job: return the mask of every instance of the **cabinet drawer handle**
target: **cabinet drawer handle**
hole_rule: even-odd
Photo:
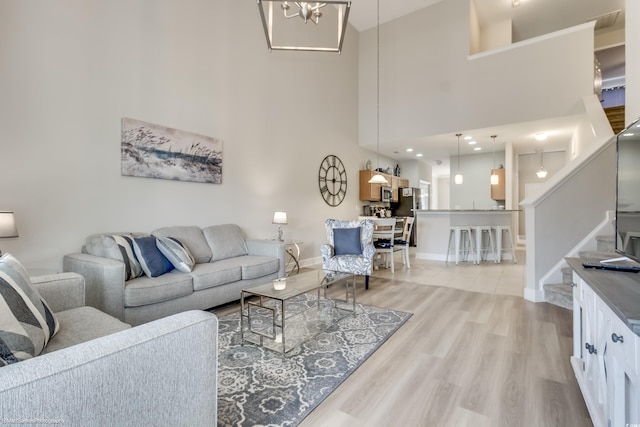
[[[597,350],[596,350],[595,346],[588,343],[585,344],[585,349],[591,354],[597,354]]]
[[[611,338],[614,343],[618,342],[623,343],[624,343],[624,339],[623,336],[620,336],[614,333],[612,333]]]

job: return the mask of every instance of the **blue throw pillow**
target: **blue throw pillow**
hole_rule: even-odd
[[[361,227],[356,227],[354,228],[336,228],[333,230],[334,238],[334,251],[335,255],[362,255],[361,238]]]
[[[135,238],[133,242],[134,251],[139,262],[145,274],[149,277],[157,277],[170,271],[174,268],[170,261],[161,253],[157,246],[155,237],[149,236],[150,237]]]

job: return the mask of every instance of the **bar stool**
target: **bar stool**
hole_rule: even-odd
[[[494,257],[494,262],[497,263],[498,261],[496,254],[496,249],[492,231],[490,226],[474,226],[473,229],[475,234],[476,240],[476,249],[477,263],[479,264],[482,260],[482,253],[490,252]],[[488,237],[489,242],[489,246],[483,246],[483,239],[485,232]]]
[[[468,226],[451,226],[448,247],[445,262],[448,262],[449,254],[452,248],[452,235],[454,240],[455,260],[457,266],[460,258],[460,253],[468,251],[471,253],[473,263],[476,264],[476,258],[472,241],[472,228]]]
[[[511,230],[510,226],[496,226],[492,227],[495,233],[495,238],[497,249],[497,258],[498,262],[501,262],[502,256],[502,252],[506,250],[510,250],[512,255],[513,262],[517,264],[517,261],[515,253],[515,249],[512,237]],[[510,248],[502,248],[503,235],[506,231],[508,241],[510,245]]]

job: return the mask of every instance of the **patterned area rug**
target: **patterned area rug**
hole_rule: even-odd
[[[412,314],[364,305],[356,303],[356,314],[347,316],[315,337],[289,351],[286,357],[279,353],[250,343],[242,344],[240,336],[240,311],[220,317],[219,325],[218,426],[294,426],[298,424],[409,319]],[[317,302],[312,295],[306,293],[293,303],[311,307]]]

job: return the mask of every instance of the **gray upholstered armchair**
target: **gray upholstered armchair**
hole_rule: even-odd
[[[351,221],[328,219],[325,223],[328,244],[321,245],[322,265],[323,269],[351,273],[365,276],[365,288],[368,288],[368,279],[372,272],[373,260],[376,250],[372,243],[374,224],[372,220],[355,220]]]

